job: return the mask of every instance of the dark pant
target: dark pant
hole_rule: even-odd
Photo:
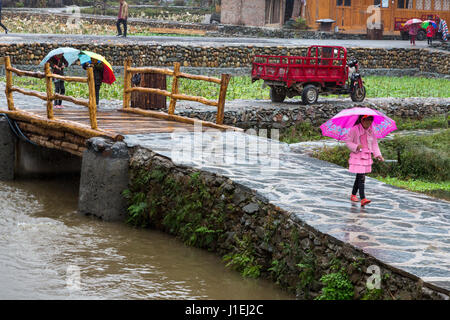
[[[1,3],[0,5],[0,26],[5,30],[6,34],[8,31],[7,27],[3,25],[2,21],[1,23],[2,18],[1,13]]]
[[[429,45],[430,44],[431,46],[432,42],[432,37],[427,37],[427,41]]]
[[[352,195],[356,195],[359,189],[360,198],[363,199],[365,198],[364,186],[365,182],[365,174],[361,174],[359,172],[356,176],[355,181],[353,186]]]
[[[65,95],[65,85],[63,80],[56,80],[55,82],[54,80],[55,88],[55,93],[62,94],[60,95]],[[60,105],[62,104],[62,100],[55,100],[55,105]]]
[[[415,41],[416,35],[410,35],[410,43],[415,45]]]
[[[3,24],[0,19],[0,26],[5,30],[6,34],[8,31],[7,27],[4,25]]]
[[[99,100],[99,94],[100,88],[102,83],[95,83],[95,87],[96,101],[96,105],[98,108]]]
[[[125,19],[118,19],[117,24],[116,23],[118,35],[121,35],[122,33],[120,25],[122,23],[124,27],[124,31],[123,35],[126,36],[127,34],[127,20]]]

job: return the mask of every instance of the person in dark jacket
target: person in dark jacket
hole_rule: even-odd
[[[2,1],[0,0],[0,26],[4,29],[6,34],[8,33],[8,30],[6,26],[5,27],[1,21],[1,15],[2,5]]]
[[[66,59],[64,58],[63,54],[58,54],[49,59],[49,63],[53,74],[62,75],[63,77],[64,73],[64,68],[68,67],[68,63]],[[52,78],[55,86],[55,93],[62,94],[60,95],[65,95],[65,87],[64,80]],[[62,100],[55,100],[55,104],[54,107],[57,108],[62,108]]]
[[[95,87],[96,101],[96,105],[98,109],[99,101],[99,94],[102,82],[103,82],[103,78],[104,66],[102,62],[92,58],[90,63],[84,63],[82,67],[86,70],[87,67],[93,67],[94,79]]]

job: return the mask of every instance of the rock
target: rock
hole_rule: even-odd
[[[259,205],[256,203],[252,202],[243,207],[243,211],[246,213],[251,214],[253,214],[259,210]]]

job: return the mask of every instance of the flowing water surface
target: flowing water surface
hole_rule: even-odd
[[[104,222],[96,218],[77,213],[78,177],[71,178],[20,180],[0,183],[0,299],[294,299],[295,297],[277,288],[271,282],[244,278],[239,273],[228,269],[218,256],[203,250],[186,246],[174,237],[155,230],[137,229],[122,223]]]

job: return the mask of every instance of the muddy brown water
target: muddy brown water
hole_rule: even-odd
[[[283,291],[268,281],[243,278],[240,274],[225,267],[220,257],[207,251],[187,246],[172,236],[155,230],[133,228],[123,223],[104,222],[94,217],[82,215],[77,212],[78,184],[77,176],[54,179],[21,179],[10,182],[0,182],[0,299],[224,299],[294,299],[295,297]]]

